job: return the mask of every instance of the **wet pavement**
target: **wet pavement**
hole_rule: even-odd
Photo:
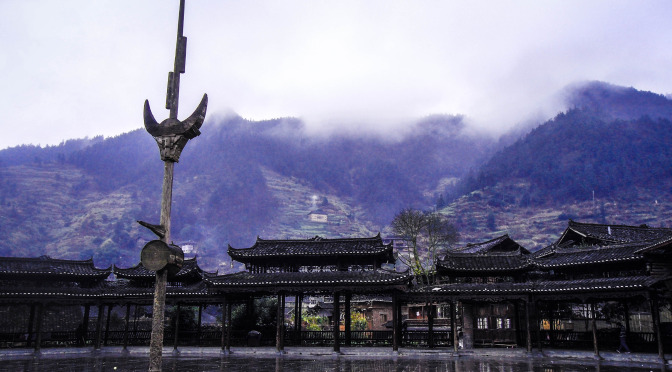
[[[454,353],[450,350],[402,349],[397,353],[387,348],[344,348],[340,354],[335,354],[328,348],[291,348],[281,355],[273,348],[234,348],[232,354],[223,354],[219,348],[182,348],[179,353],[173,353],[171,348],[165,348],[164,352],[163,371],[253,371],[257,372],[274,371],[307,371],[362,372],[394,371],[433,372],[558,372],[591,371],[608,372],[624,371],[645,372],[672,371],[669,365],[658,360],[657,355],[635,353],[631,354],[601,353],[601,358],[595,358],[592,352],[559,350],[546,350],[529,354],[519,349],[478,349]],[[43,349],[39,355],[34,355],[30,349],[0,350],[0,371],[44,371],[48,372],[73,371],[148,371],[148,347],[129,348],[127,353],[120,348],[110,347],[97,351],[87,348]]]

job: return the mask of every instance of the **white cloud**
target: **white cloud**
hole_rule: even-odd
[[[434,113],[463,114],[476,126],[497,134],[529,116],[552,115],[562,108],[553,98],[558,90],[577,80],[601,80],[665,94],[671,92],[672,28],[667,26],[672,15],[672,3],[665,1],[495,1],[445,2],[430,0],[346,1],[201,1],[187,1],[184,33],[189,39],[186,71],[182,78],[180,108],[181,118],[191,113],[205,91],[210,95],[210,114],[232,110],[252,120],[293,115],[304,118],[312,132],[326,129],[374,132],[398,131],[405,122]],[[148,98],[158,119],[168,115],[163,107],[167,72],[172,70],[178,1],[32,1],[6,0],[0,3],[0,66],[6,85],[0,91],[0,110],[6,135],[0,137],[0,148],[25,143],[55,144],[64,139],[102,134],[109,136],[142,127],[142,102]]]

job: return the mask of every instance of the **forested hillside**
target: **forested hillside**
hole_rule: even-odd
[[[424,208],[435,203],[438,193],[485,159],[494,148],[492,138],[465,135],[461,117],[431,116],[416,124],[412,133],[401,139],[343,136],[319,138],[305,136],[302,122],[293,118],[255,122],[232,116],[218,122],[206,122],[199,137],[189,142],[176,168],[173,210],[173,239],[177,242],[191,242],[213,263],[224,259],[227,244],[240,247],[252,244],[257,236],[305,238],[317,234],[333,237],[374,235],[385,227],[397,211],[408,206]],[[153,236],[136,225],[135,219],[158,223],[159,203],[163,168],[155,141],[142,129],[113,138],[71,141],[58,146],[44,148],[25,146],[0,151],[0,200],[3,206],[0,228],[0,254],[34,255],[47,253],[58,257],[81,258],[93,257],[103,265],[114,263],[125,265],[136,264],[141,245]],[[328,214],[328,223],[311,222],[309,212]]]
[[[209,269],[229,270],[226,248],[229,244],[235,247],[251,246],[258,235],[264,238],[353,237],[371,236],[385,229],[394,215],[403,208],[435,209],[450,215],[459,228],[463,243],[483,241],[506,233],[532,250],[551,242],[571,218],[587,222],[672,225],[672,102],[663,96],[601,83],[588,83],[568,90],[568,109],[506,147],[486,135],[466,134],[462,116],[432,116],[420,121],[404,136],[392,132],[389,138],[346,135],[326,137],[307,136],[300,120],[289,118],[255,122],[235,116],[205,122],[200,136],[189,142],[175,170],[172,237],[177,244],[196,246],[200,264]],[[0,255],[37,256],[45,253],[59,258],[83,259],[93,257],[98,266],[137,264],[141,247],[155,236],[137,224],[136,219],[158,224],[163,167],[155,141],[143,128],[116,137],[73,140],[49,147],[21,146],[0,151]]]
[[[465,240],[477,240],[509,233],[529,247],[536,248],[551,243],[564,228],[568,219],[575,219],[587,222],[663,226],[672,226],[672,101],[660,95],[601,83],[590,83],[572,90],[568,100],[572,108],[536,128],[516,142],[498,152],[476,172],[462,180],[458,186],[459,196],[446,212],[456,215]]]

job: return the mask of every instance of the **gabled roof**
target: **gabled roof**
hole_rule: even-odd
[[[457,253],[477,253],[481,254],[494,253],[515,252],[525,254],[529,254],[530,252],[522,246],[510,238],[508,234],[480,243],[468,244],[465,246],[457,248],[451,251]]]
[[[366,256],[382,256],[388,259],[392,259],[393,244],[384,245],[379,233],[377,236],[368,238],[346,238],[328,239],[317,236],[311,239],[277,240],[264,240],[258,237],[253,247],[239,249],[229,246],[228,253],[232,259],[242,262],[248,262],[254,259],[288,258],[295,257],[330,257],[355,256],[359,257]]]
[[[605,246],[576,246],[564,247],[552,246],[552,248],[546,248],[543,255],[535,256],[533,261],[538,267],[549,268],[569,266],[589,265],[640,260],[644,257],[636,252],[649,244],[645,242],[639,243],[632,243],[616,244]]]
[[[456,253],[450,253],[445,256],[445,258],[437,263],[437,268],[452,271],[466,271],[479,272],[486,271],[490,272],[495,271],[515,271],[524,269],[531,266],[529,260],[523,255],[504,254],[496,255],[483,255]]]
[[[203,275],[213,275],[215,274],[206,272],[198,266],[196,257],[184,260],[182,268],[174,275],[169,275],[169,280],[182,280],[190,277],[199,278]],[[115,265],[113,271],[117,277],[128,279],[148,279],[150,280],[155,278],[155,272],[148,270],[140,263],[130,268],[120,268]]]
[[[490,272],[495,271],[501,272],[522,270],[531,266],[528,257],[530,252],[512,239],[508,235],[504,235],[481,243],[471,244],[467,245],[448,252],[443,259],[437,262],[437,268],[442,271]]]
[[[36,258],[16,257],[0,257],[0,277],[15,277],[19,276],[23,277],[38,276],[63,277],[85,279],[104,279],[108,277],[111,272],[110,268],[103,269],[99,269],[94,266],[92,259],[84,260],[71,260],[55,259],[45,255]]]
[[[601,224],[581,223],[570,220],[566,229],[555,244],[562,245],[570,242],[568,240],[573,240],[572,236],[575,234],[582,238],[586,238],[591,240],[595,240],[597,244],[604,245],[608,244],[649,241],[653,241],[672,237],[672,229],[666,228],[655,228],[644,225],[637,226],[617,225]],[[580,244],[580,241],[574,241],[574,244]]]

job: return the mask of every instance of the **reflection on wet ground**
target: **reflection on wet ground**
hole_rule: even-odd
[[[163,370],[176,372],[193,371],[228,371],[232,372],[245,371],[263,372],[268,371],[290,371],[369,372],[387,371],[408,372],[553,372],[610,372],[623,371],[646,372],[666,372],[664,364],[656,367],[609,362],[589,361],[559,361],[531,359],[520,360],[508,358],[483,358],[473,357],[443,358],[430,355],[426,356],[386,356],[382,357],[362,356],[308,356],[304,357],[284,356],[275,357],[247,355],[232,356],[197,356],[164,357]],[[0,361],[0,371],[44,371],[48,372],[73,371],[148,371],[148,358],[143,356],[103,355],[79,355],[75,357],[54,356],[20,359],[8,359]]]

